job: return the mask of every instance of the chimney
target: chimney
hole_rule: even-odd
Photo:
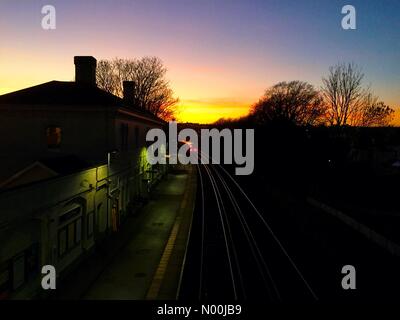
[[[92,56],[75,56],[74,58],[75,70],[75,81],[76,83],[81,84],[92,86],[96,86],[96,70],[97,60]]]
[[[134,100],[135,82],[133,81],[123,81],[123,99],[125,103],[129,106],[133,106],[134,104]]]

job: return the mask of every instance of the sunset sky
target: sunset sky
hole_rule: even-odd
[[[266,88],[277,82],[287,80],[305,80],[319,87],[323,76],[331,65],[341,62],[355,62],[363,68],[366,81],[381,99],[397,110],[400,106],[400,0],[355,1],[317,0],[313,1],[257,0],[208,0],[186,1],[164,0],[139,0],[33,1],[0,0],[0,94],[52,80],[74,80],[73,55],[93,55],[98,59],[142,57],[148,55],[160,57],[168,69],[168,77],[175,93],[180,99],[180,121],[210,122],[222,117],[235,117],[246,114],[250,105],[258,100]],[[349,3],[355,6],[357,13],[357,30],[344,31],[341,27],[341,7]],[[41,25],[41,7],[47,4],[54,5],[57,11],[57,30],[42,30]],[[396,124],[400,124],[400,119],[398,110]]]

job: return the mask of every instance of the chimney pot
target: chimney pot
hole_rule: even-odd
[[[135,82],[133,81],[123,81],[123,99],[128,106],[133,106],[134,104],[134,100]]]
[[[81,84],[93,86],[96,86],[96,72],[97,60],[92,56],[75,56],[74,58],[75,70],[75,82]]]

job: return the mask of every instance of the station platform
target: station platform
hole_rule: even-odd
[[[171,170],[163,181],[155,188],[149,201],[140,211],[137,215],[128,218],[121,227],[121,229],[103,244],[88,258],[79,265],[60,285],[50,299],[63,300],[76,300],[80,299],[91,300],[170,300],[176,298],[179,286],[191,224],[196,194],[196,168],[192,166],[185,166]]]

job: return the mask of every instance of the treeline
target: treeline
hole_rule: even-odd
[[[242,123],[260,125],[271,123],[292,124],[298,126],[333,126],[338,127],[349,126],[372,127],[390,125],[394,117],[394,110],[378,98],[372,91],[370,87],[363,86],[364,75],[359,66],[352,63],[345,64],[343,63],[330,67],[328,75],[322,78],[323,85],[319,90],[309,83],[301,81],[280,82],[267,89],[262,97],[252,106],[248,115],[242,118],[234,120],[230,119],[220,119],[214,124],[219,125],[238,124]]]

